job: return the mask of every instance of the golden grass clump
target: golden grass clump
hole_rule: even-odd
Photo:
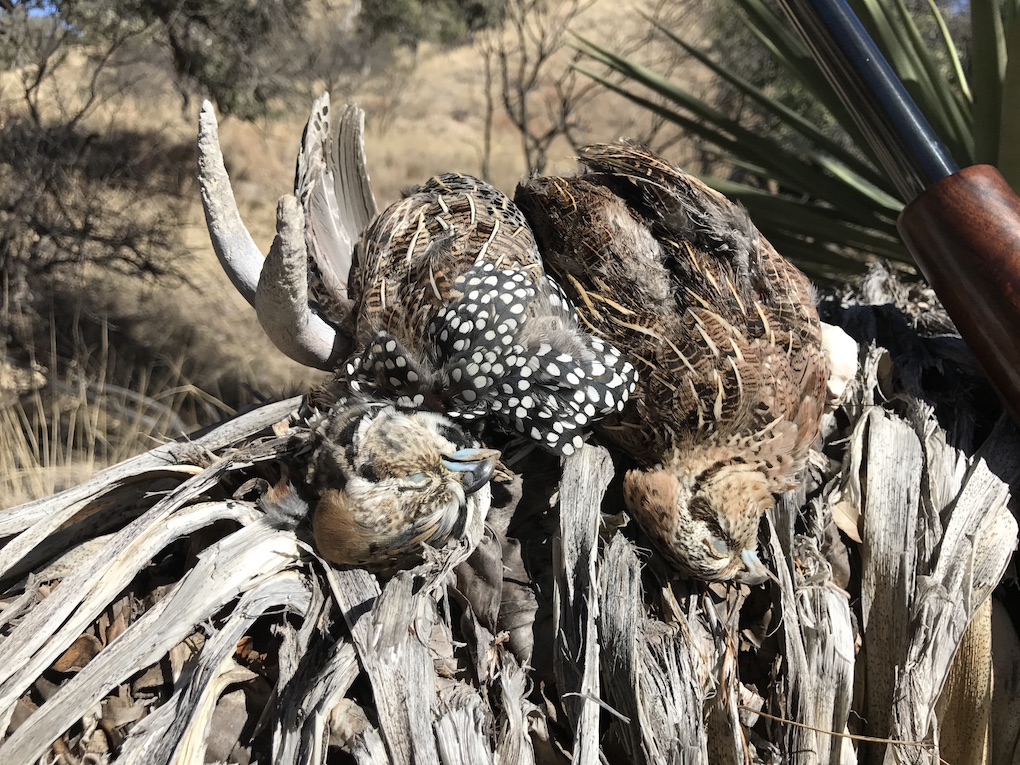
[[[116,349],[109,341],[109,326],[102,323],[98,348],[76,343],[73,358],[60,359],[54,332],[45,362],[25,367],[4,356],[0,358],[0,507],[7,507],[66,489],[90,477],[94,472],[194,430],[197,425],[234,414],[234,410],[216,397],[189,382],[182,370],[184,350],[169,362],[137,364],[127,373]],[[127,376],[131,385],[118,384]]]

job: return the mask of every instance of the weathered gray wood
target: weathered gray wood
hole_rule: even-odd
[[[40,539],[57,528],[81,509],[112,489],[134,485],[164,474],[195,473],[193,464],[180,464],[182,454],[197,450],[215,451],[249,437],[268,427],[287,418],[301,403],[301,397],[294,397],[278,402],[273,402],[236,416],[199,437],[167,443],[110,467],[82,484],[53,495],[0,511],[0,539],[36,526],[35,538]],[[1,552],[0,561],[7,561],[9,542]],[[4,562],[0,567],[0,572],[5,571],[10,564]]]
[[[441,682],[438,698],[435,727],[440,757],[443,765],[492,765],[494,755],[488,739],[492,724],[491,711],[483,701],[477,690],[461,682],[455,681]]]
[[[378,730],[372,726],[354,736],[346,748],[354,758],[358,765],[388,765],[391,761],[386,753],[386,749]]]
[[[598,584],[596,570],[598,535],[602,499],[614,473],[611,458],[605,448],[586,445],[566,459],[560,487],[560,525],[556,551],[553,608],[557,629],[554,665],[565,709],[574,727],[575,736],[573,750],[574,762],[580,765],[593,765],[599,760],[599,646],[596,623],[598,608]]]
[[[37,596],[36,590],[40,583],[48,580],[41,575],[32,573],[27,576],[24,586],[24,590],[21,595],[6,604],[0,616],[0,628],[12,623],[34,606]],[[0,648],[4,643],[4,638],[0,635]]]
[[[151,559],[156,553],[172,541],[219,520],[229,519],[248,524],[256,518],[253,507],[241,503],[222,502],[193,505],[179,511],[158,525],[133,524],[112,538],[104,551],[89,565],[84,564],[61,582],[59,586],[21,621],[3,644],[5,659],[0,665],[0,729],[5,729],[16,702],[35,680],[82,632]]]
[[[226,685],[241,680],[233,657],[237,643],[253,623],[271,609],[284,609],[303,616],[310,602],[308,584],[293,571],[286,570],[275,574],[242,595],[232,616],[212,638],[205,643],[196,663],[181,680],[172,698],[137,724],[126,739],[118,760],[122,764],[152,765],[168,762],[203,762],[207,730],[220,692]]]
[[[295,675],[290,684],[278,686],[280,693],[277,705],[278,713],[274,738],[273,764],[296,763],[300,765],[323,765],[327,759],[333,713],[361,672],[354,646],[345,640],[332,644],[326,657],[321,664]],[[380,740],[379,747],[383,755],[379,762],[388,762]]]
[[[738,639],[736,619],[738,612],[736,605],[737,595],[731,592],[723,603],[717,604],[705,598],[696,628],[700,627],[711,642],[708,650],[704,651],[711,661],[703,686],[708,692],[706,707],[706,736],[708,744],[708,761],[712,763],[740,765],[746,762],[747,745],[740,712],[741,697],[737,662],[736,643]]]
[[[600,661],[607,698],[618,714],[611,722],[611,728],[616,730],[631,761],[637,765],[653,761],[659,745],[653,723],[645,721],[646,711],[640,680],[645,671],[641,657],[643,602],[639,562],[631,544],[618,533],[609,544],[600,569],[600,607],[598,617],[599,640],[601,650]]]
[[[916,587],[910,591],[909,642],[905,661],[897,676],[897,694],[892,711],[891,735],[894,739],[912,741],[937,741],[936,705],[959,645],[973,616],[1001,578],[1017,543],[1017,523],[1007,507],[1010,486],[1020,478],[1020,438],[1011,422],[1003,419],[975,456],[958,493],[942,512],[950,512],[934,561],[919,560]],[[885,762],[937,763],[935,750],[906,747],[889,747]],[[942,456],[935,450],[928,456],[931,462],[940,462]],[[943,443],[937,449],[953,450]]]
[[[1012,424],[1002,421],[972,460],[950,445],[929,408],[919,403],[909,409],[910,423],[876,407],[869,410],[856,427],[847,458],[849,485],[857,481],[863,505],[864,532],[862,589],[865,677],[865,717],[868,734],[913,743],[904,745],[864,744],[861,749],[862,762],[937,763],[938,730],[935,709],[954,657],[972,617],[1000,579],[1017,541],[1017,524],[1006,508],[1008,486],[1020,477],[1020,441]]]
[[[294,761],[303,765],[321,764],[327,761],[327,737],[326,723],[330,718],[330,711],[338,705],[360,673],[356,652],[352,644],[344,642],[335,644],[328,658],[309,687],[305,688],[306,694],[304,699],[290,710],[284,719],[287,724],[283,726],[284,741],[298,744]],[[304,725],[297,725],[302,720]]]
[[[359,658],[371,683],[379,719],[380,733],[394,765],[440,763],[432,726],[432,709],[436,694],[435,673],[427,649],[419,638],[386,640],[384,653],[379,650],[379,624],[373,617],[374,606],[381,593],[375,577],[363,570],[357,569],[339,571],[328,569],[327,576],[352,634]],[[405,613],[413,613],[415,608],[409,589]],[[404,587],[405,580],[398,578],[395,587]]]
[[[361,671],[353,645],[345,640],[323,634],[336,611],[333,602],[324,598],[318,577],[308,577],[311,599],[307,615],[296,631],[283,624],[283,644],[280,651],[274,726],[272,762],[276,765],[320,765],[326,762],[330,726],[335,708],[343,701],[346,693]]]
[[[301,554],[292,533],[277,530],[257,522],[246,526],[205,551],[196,565],[171,593],[156,604],[64,685],[0,746],[0,761],[14,763],[27,762],[42,756],[52,742],[93,704],[140,667],[148,666],[160,658],[204,621],[235,597],[296,562]]]
[[[206,742],[218,698],[228,685],[240,680],[240,669],[232,657],[238,642],[255,620],[272,609],[286,610],[298,616],[303,615],[308,607],[310,596],[307,587],[293,570],[284,570],[242,596],[233,617],[203,648],[200,662],[187,684],[180,708],[153,762],[162,762],[162,752],[173,752],[168,762],[174,765],[185,765],[206,760]],[[217,666],[212,663],[217,656],[222,657]],[[210,660],[205,660],[205,653],[210,652]],[[253,677],[254,673],[243,670]]]
[[[703,763],[708,761],[707,740],[703,716],[706,693],[703,661],[682,616],[680,624],[671,627],[645,617],[641,581],[641,566],[631,543],[618,533],[611,541],[600,569],[601,601],[598,622],[602,672],[607,697],[615,712],[610,728],[617,731],[630,761],[634,763]]]
[[[529,717],[539,712],[527,699],[529,680],[526,672],[509,654],[504,654],[502,666],[499,676],[499,685],[501,713],[498,725],[496,760],[501,765],[536,765],[535,751],[530,736]]]
[[[170,542],[218,519],[231,517],[240,522],[249,522],[259,515],[254,508],[244,503],[227,502],[206,506],[203,515],[182,507],[219,482],[224,473],[250,464],[250,460],[270,458],[279,451],[278,444],[271,443],[242,450],[235,454],[236,459],[219,460],[191,478],[141,516],[110,538],[102,553],[84,563],[63,580],[57,591],[32,611],[5,642],[4,647],[12,661],[0,665],[0,729],[5,729],[13,705],[25,688],[17,678],[11,677],[19,666],[23,669],[22,677],[35,677],[38,667],[53,659],[71,643],[108,603],[160,549]],[[59,626],[59,638],[50,639],[46,652],[33,655]],[[81,605],[89,595],[89,606]],[[65,623],[73,611],[75,619]],[[33,665],[27,664],[29,655]]]
[[[487,698],[490,707],[489,714],[493,717],[494,761],[504,765],[511,763],[531,765],[537,761],[531,734],[532,730],[536,730],[536,737],[540,739],[548,738],[545,713],[528,700],[529,683],[528,670],[520,665],[514,655],[498,642],[493,634],[479,622],[472,610],[468,609],[462,620],[462,636],[474,658],[473,667],[478,684]]]
[[[849,599],[832,581],[832,569],[819,550],[821,540],[816,536],[793,534],[799,501],[787,495],[769,512],[770,546],[779,581],[777,596],[781,609],[786,683],[779,687],[778,707],[786,718],[797,721],[800,725],[783,727],[777,739],[783,741],[785,762],[838,765],[857,762],[852,747],[845,738],[853,693],[854,667],[854,635]],[[822,533],[825,523],[809,524],[814,534]]]
[[[309,603],[300,625],[296,628],[287,621],[276,626],[274,630],[281,640],[277,660],[277,676],[275,705],[268,706],[264,712],[273,728],[272,761],[278,765],[294,765],[299,762],[323,762],[325,754],[317,758],[311,752],[323,749],[323,729],[311,734],[301,729],[303,724],[321,724],[321,714],[313,713],[310,720],[308,709],[316,705],[309,698],[321,699],[322,693],[319,672],[328,672],[329,676],[339,675],[340,671],[333,665],[346,641],[330,641],[330,652],[325,659],[320,658],[326,647],[320,641],[329,623],[329,610],[320,583],[318,577],[306,577]],[[356,665],[355,651],[348,645],[351,665]],[[351,682],[358,675],[358,670],[353,672]],[[314,660],[315,666],[308,666]]]
[[[888,737],[896,689],[896,671],[905,662],[910,626],[904,617],[909,607],[909,595],[914,589],[916,544],[921,473],[924,463],[921,445],[909,424],[877,407],[868,410],[855,429],[851,449],[860,451],[863,472],[859,476],[863,501],[862,590],[862,630],[866,634],[864,675],[865,691],[862,716],[866,722],[865,732],[870,736]],[[862,745],[863,762],[881,760],[884,744]]]

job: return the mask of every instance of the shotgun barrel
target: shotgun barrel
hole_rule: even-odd
[[[851,8],[845,0],[780,0],[781,6],[855,121],[906,203],[896,226],[919,268],[938,295],[961,334],[1015,420],[1020,425],[1020,199],[997,170],[984,164],[960,170]]]

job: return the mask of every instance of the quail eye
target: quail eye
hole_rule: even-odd
[[[405,480],[410,483],[417,486],[424,486],[428,481],[426,474],[422,472],[416,472],[418,473],[411,474],[405,477]]]
[[[712,534],[711,533],[705,541],[707,549],[708,547],[710,553],[717,557],[722,558],[729,556],[729,546],[726,541]]]

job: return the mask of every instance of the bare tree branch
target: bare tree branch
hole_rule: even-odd
[[[568,0],[562,3],[550,3],[545,0],[507,0],[503,29],[483,36],[480,46],[488,66],[496,70],[500,87],[500,100],[507,116],[520,133],[522,150],[528,171],[542,172],[548,161],[548,152],[553,142],[561,136],[571,141],[582,125],[578,116],[580,107],[589,99],[594,89],[591,82],[582,83],[571,68],[566,49],[567,35],[572,24],[593,4],[593,0]]]

